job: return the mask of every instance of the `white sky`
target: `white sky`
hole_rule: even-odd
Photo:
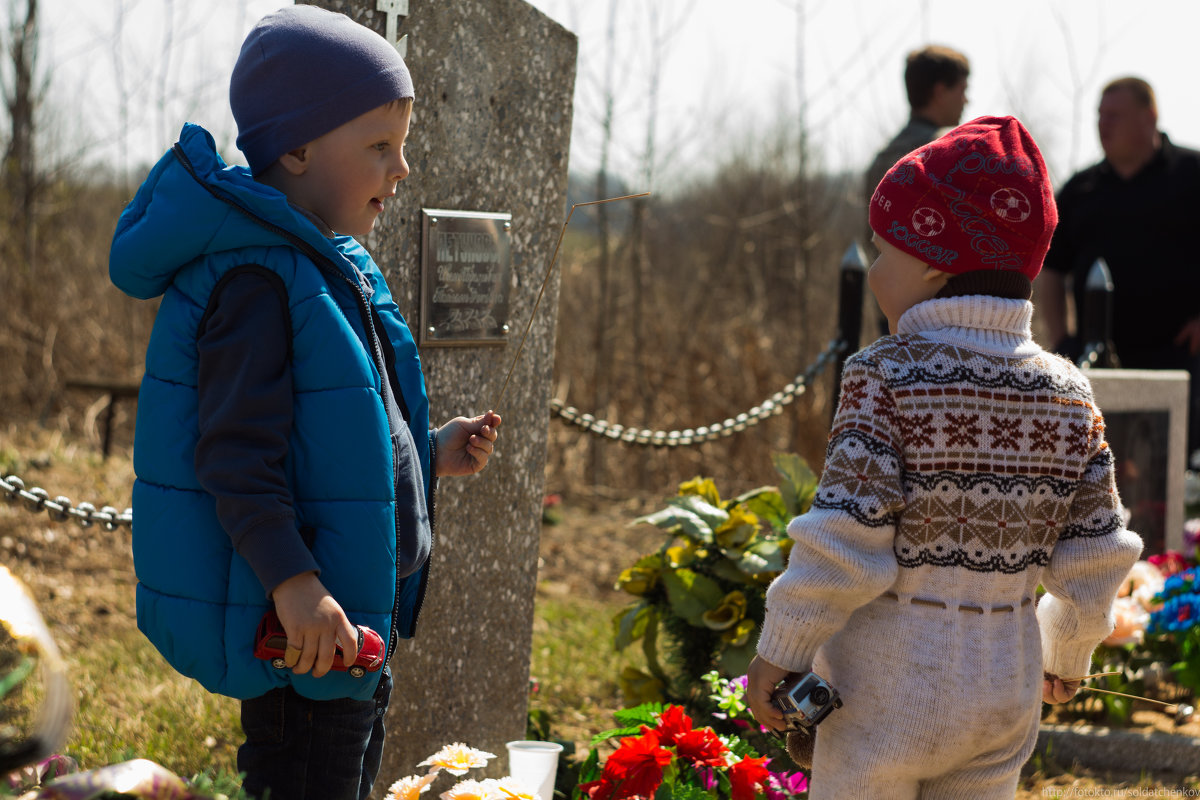
[[[907,117],[902,78],[904,53],[929,41],[965,51],[973,64],[965,120],[984,114],[1017,114],[1033,132],[1058,183],[1101,156],[1094,127],[1099,88],[1109,79],[1131,73],[1148,79],[1159,95],[1160,126],[1178,144],[1200,147],[1200,72],[1195,65],[1195,32],[1200,29],[1200,3],[1195,0],[1004,0],[657,0],[533,0],[534,5],[580,36],[572,168],[594,168],[598,161],[609,7],[617,1],[612,79],[615,87],[613,170],[637,181],[642,175],[654,54],[661,58],[654,181],[665,183],[708,169],[729,152],[753,152],[796,121],[802,96],[811,147],[818,162],[830,169],[861,169]],[[274,0],[42,0],[45,35],[41,62],[51,71],[55,128],[65,142],[95,142],[83,155],[131,164],[153,161],[170,145],[185,118],[206,125],[233,157],[233,124],[226,105],[228,76],[243,36],[258,18],[285,3]],[[167,17],[175,19],[168,59],[163,59]],[[118,9],[124,7],[124,35],[117,40]]]

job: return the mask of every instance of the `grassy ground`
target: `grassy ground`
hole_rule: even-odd
[[[73,729],[65,748],[86,769],[139,757],[152,759],[181,775],[209,774],[225,779],[235,771],[235,752],[239,737],[236,702],[210,694],[172,671],[136,630],[133,613],[133,580],[128,531],[51,524],[46,515],[0,503],[0,560],[29,586],[69,663],[76,706]],[[611,712],[622,704],[615,678],[624,664],[638,664],[638,653],[613,654],[611,647],[611,618],[627,601],[611,587],[619,570],[658,544],[658,533],[649,527],[631,528],[627,522],[650,508],[645,501],[606,502],[589,512],[580,505],[566,507],[561,523],[543,528],[531,670],[539,685],[530,706],[549,715],[553,737],[575,742],[582,752],[592,734],[611,726]],[[72,499],[126,507],[133,475],[127,452],[101,462],[92,444],[28,427],[0,429],[0,473],[21,475],[28,487],[39,486]],[[1200,795],[1196,780],[1098,775],[1040,759],[1031,764],[1019,798],[1090,796],[1125,797],[1166,797],[1186,786]]]

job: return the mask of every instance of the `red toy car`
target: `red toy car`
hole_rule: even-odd
[[[341,671],[345,671],[355,678],[361,678],[368,672],[378,671],[383,665],[385,656],[385,648],[381,637],[371,628],[364,626],[356,626],[358,631],[358,654],[354,663],[348,666],[343,663],[343,654],[340,646],[336,647],[331,669]],[[287,636],[273,608],[263,616],[258,627],[255,640],[255,657],[265,660],[270,660],[273,667],[283,669],[287,667],[284,656],[287,645]]]

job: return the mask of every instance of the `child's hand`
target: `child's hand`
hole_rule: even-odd
[[[313,677],[320,678],[328,672],[335,656],[335,641],[342,646],[344,663],[353,663],[358,654],[358,631],[349,621],[341,608],[312,571],[290,578],[277,586],[272,594],[279,619],[288,637],[285,662],[295,673],[302,674],[312,670]]]
[[[1044,671],[1043,692],[1043,702],[1052,704],[1068,702],[1076,694],[1081,682],[1077,680],[1071,681],[1065,681],[1053,674]]]
[[[787,727],[782,713],[770,699],[777,685],[792,673],[755,655],[747,670],[747,678],[746,697],[753,715],[759,724],[776,731],[785,731]]]
[[[434,466],[434,474],[438,476],[459,476],[477,473],[485,467],[492,452],[498,435],[497,430],[501,423],[500,415],[490,411],[483,415],[469,419],[457,416],[439,428],[437,434],[437,460]]]

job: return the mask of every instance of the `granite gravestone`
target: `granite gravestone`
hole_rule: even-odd
[[[1128,527],[1143,537],[1145,555],[1160,554],[1166,550],[1183,551],[1184,480],[1187,463],[1186,455],[1189,375],[1184,370],[1088,369],[1086,374],[1092,386],[1096,402],[1105,420],[1105,436],[1115,458],[1117,486],[1123,507],[1130,517]]]
[[[385,273],[402,312],[416,332],[426,323],[420,318],[423,209],[437,209],[512,214],[507,232],[511,282],[506,311],[511,330],[504,339],[446,347],[425,336],[421,351],[435,425],[455,415],[483,413],[494,403],[532,312],[566,212],[567,171],[577,44],[575,36],[521,0],[320,0],[314,4],[339,11],[386,36],[390,28],[412,72],[416,96],[406,153],[411,170],[366,244]],[[463,742],[498,755],[484,775],[504,775],[506,741],[524,738],[529,687],[529,665],[559,280],[555,274],[547,287],[498,412],[504,417],[499,446],[487,469],[474,477],[442,479],[438,495],[429,587],[415,640],[401,642],[392,663],[395,685],[387,721],[388,741],[374,796],[381,797],[393,780],[418,771],[415,765],[447,743]]]

